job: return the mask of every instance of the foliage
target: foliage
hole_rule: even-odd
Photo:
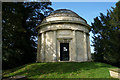
[[[2,40],[3,46],[2,44],[3,54],[3,58],[2,56],[3,64],[3,69],[8,68],[14,67],[20,65],[30,62],[32,62],[36,60],[36,39],[37,35],[36,26],[38,26],[42,20],[44,18],[52,12],[54,10],[50,7],[51,3],[51,2],[32,3],[28,2],[12,2],[6,3],[8,2],[3,2],[2,5],[2,36]]]
[[[93,45],[95,48],[95,60],[98,61],[103,61],[101,62],[105,61],[109,63],[116,64],[120,66],[120,58],[119,60],[120,56],[120,50],[119,52],[120,46],[120,41],[119,43],[120,39],[120,2],[118,2],[117,4],[116,2],[116,7],[114,8],[112,7],[113,10],[109,10],[107,11],[107,15],[105,15],[101,13],[100,12],[100,16],[95,18],[94,21],[94,23],[92,23],[92,31],[94,35],[93,37],[94,41],[93,39]]]
[[[109,74],[109,69],[112,68],[118,68],[107,64],[96,62],[69,62],[68,63],[66,62],[62,63],[64,62],[56,62],[54,63],[37,63],[27,64],[25,65],[14,69],[3,71],[3,77],[8,77],[12,76],[21,75],[25,76],[30,79],[30,78],[34,79],[41,78],[111,78]]]

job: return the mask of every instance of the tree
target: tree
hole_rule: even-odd
[[[101,13],[100,12],[100,17],[96,17],[94,20],[94,23],[92,23],[92,33],[94,34],[93,39],[93,45],[95,48],[95,60],[98,61],[105,62],[105,61],[109,63],[114,64],[118,63],[120,66],[119,62],[120,64],[120,50],[119,52],[120,46],[120,42],[119,44],[120,38],[120,0],[117,4],[116,2],[116,7],[114,8],[112,7],[113,10],[109,10],[107,11],[107,15],[105,15]]]
[[[34,3],[26,2],[16,2],[6,3],[6,2],[2,4],[2,27],[3,25],[2,32],[2,40],[3,46],[2,44],[3,54],[3,58],[2,56],[3,64],[3,68],[10,68],[27,63],[31,62],[35,62],[36,58],[36,41],[37,35],[36,26],[38,26],[43,19],[44,18],[50,14],[53,10],[50,6],[51,4],[51,2],[45,2],[37,3],[39,2]]]

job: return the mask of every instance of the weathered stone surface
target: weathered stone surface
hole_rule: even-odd
[[[47,31],[56,30],[66,30],[64,29],[73,30],[77,30],[85,32],[85,33],[89,33],[89,30],[86,26],[75,24],[68,23],[70,24],[66,23],[62,24],[64,23],[61,24],[59,23],[57,24],[52,24],[44,26],[41,26],[41,27],[38,32],[38,33],[42,33]]]
[[[110,76],[114,78],[119,78],[120,80],[120,69],[112,69],[108,72],[110,72]]]
[[[37,62],[59,62],[60,60],[60,43],[69,43],[69,61],[76,62],[88,61],[91,60],[90,46],[89,35],[89,31],[90,27],[89,26],[84,19],[80,17],[75,13],[73,11],[67,10],[58,10],[56,13],[56,11],[46,18],[43,21],[39,27],[38,25],[38,39],[39,37],[38,42],[37,58]],[[68,14],[70,16],[65,16]],[[65,13],[63,12],[65,11]],[[61,13],[62,12],[64,13]],[[63,15],[64,14],[66,15]]]

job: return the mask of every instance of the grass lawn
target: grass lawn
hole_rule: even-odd
[[[19,75],[23,75],[27,77],[28,78],[111,78],[109,73],[109,69],[112,68],[118,68],[107,64],[96,62],[57,62],[59,63],[55,62],[53,63],[37,63],[27,64],[23,66],[16,68],[8,70],[3,71],[3,77],[7,77]]]

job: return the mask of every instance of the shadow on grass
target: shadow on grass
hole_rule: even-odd
[[[22,66],[11,69],[7,70],[2,70],[3,74],[2,72],[2,75],[10,74],[9,73],[15,72],[15,71],[25,67],[30,64],[32,63],[30,63],[28,64],[22,65]]]
[[[19,75],[25,75],[27,77],[37,76],[37,75],[39,76],[45,74],[57,73],[58,75],[68,73],[77,72],[79,69],[79,71],[86,70],[97,69],[102,67],[103,68],[112,68],[112,66],[110,65],[105,64],[101,63],[93,62],[57,62],[53,63],[37,63],[31,64],[27,66],[22,67],[21,70],[19,67],[18,70],[15,71],[19,71],[14,74],[12,74],[12,76]]]

